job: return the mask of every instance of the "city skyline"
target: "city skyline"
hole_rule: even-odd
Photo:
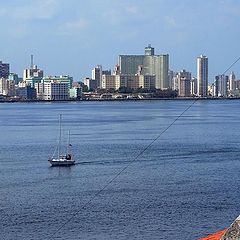
[[[134,0],[130,1],[117,1],[113,2],[106,0],[100,4],[96,0],[80,3],[75,0],[67,1],[57,0],[31,1],[27,0],[19,1],[14,0],[9,3],[5,2],[0,5],[0,26],[5,34],[1,41],[1,61],[11,63],[11,71],[22,75],[22,69],[29,67],[29,55],[34,54],[35,60],[40,68],[45,70],[46,75],[58,74],[57,75],[69,73],[78,81],[91,74],[89,73],[95,65],[101,64],[105,69],[113,68],[117,62],[118,55],[131,54],[142,54],[142,48],[150,43],[157,49],[157,54],[170,54],[170,69],[177,71],[185,69],[196,76],[196,57],[202,54],[209,57],[209,82],[213,82],[215,76],[223,73],[226,69],[238,56],[236,48],[240,32],[235,23],[240,21],[240,3],[233,0],[223,1],[219,0],[203,3],[199,1],[158,1],[154,0],[138,2]],[[239,76],[240,68],[239,62],[232,70]]]

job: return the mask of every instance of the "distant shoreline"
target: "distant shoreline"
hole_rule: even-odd
[[[3,103],[47,103],[52,103],[71,102],[123,102],[142,101],[186,101],[191,101],[195,100],[202,101],[214,100],[212,101],[218,100],[216,101],[223,100],[240,100],[240,97],[226,98],[186,98],[182,97],[180,98],[151,98],[137,99],[131,98],[133,99],[88,99],[74,100],[49,100],[0,100],[0,104]]]

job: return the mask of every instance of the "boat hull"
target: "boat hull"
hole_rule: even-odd
[[[68,166],[75,165],[75,160],[67,160],[55,159],[52,159],[48,160],[51,166]]]

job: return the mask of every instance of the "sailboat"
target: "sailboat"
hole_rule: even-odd
[[[66,151],[67,152],[63,153],[62,148],[62,116],[60,113],[59,120],[59,138],[57,147],[56,147],[52,157],[48,160],[52,167],[53,166],[70,166],[75,164],[75,161],[71,153],[71,149],[72,145],[70,143],[70,131],[68,131],[68,140],[67,144]],[[57,149],[57,155],[55,158],[55,153]]]

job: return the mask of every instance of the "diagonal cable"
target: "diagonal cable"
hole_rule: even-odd
[[[98,196],[109,186],[134,162],[150,148],[162,135],[178,121],[191,107],[195,104],[198,99],[196,99],[179,115],[175,118],[173,122],[166,127],[163,131],[158,134],[156,138],[155,138],[141,151],[124,167],[112,178],[100,189],[83,205],[80,209],[73,214],[63,223],[56,229],[54,233],[52,233],[49,237],[49,239],[53,239],[56,234],[76,216],[80,213],[79,212],[83,210]]]

